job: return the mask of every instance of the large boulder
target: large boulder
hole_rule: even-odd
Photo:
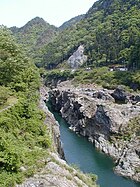
[[[117,87],[111,95],[115,100],[116,103],[122,103],[120,104],[125,103],[126,103],[130,100],[128,100],[128,96],[124,89],[119,87],[118,88]]]
[[[92,98],[103,99],[101,100],[106,100],[114,102],[114,98],[108,93],[102,90],[98,90],[100,91],[94,91],[92,96],[94,97]]]

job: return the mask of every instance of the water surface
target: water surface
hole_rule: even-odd
[[[80,169],[81,170],[86,173],[93,173],[98,175],[98,184],[102,187],[140,187],[140,183],[136,183],[131,180],[122,177],[117,175],[113,172],[113,169],[114,165],[112,159],[108,156],[96,150],[94,146],[85,138],[81,136],[77,135],[68,128],[69,126],[65,121],[58,113],[54,112],[53,113],[55,118],[58,122],[60,125],[60,127],[61,139],[65,155],[66,161],[67,159],[68,164],[72,164],[77,165]],[[52,113],[52,111],[49,106],[50,111],[51,110]]]

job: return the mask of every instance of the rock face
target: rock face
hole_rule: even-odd
[[[59,125],[55,119],[54,118],[54,117],[48,109],[45,102],[46,102],[47,98],[48,98],[48,94],[47,89],[46,87],[41,87],[40,90],[40,96],[41,94],[40,101],[40,108],[43,109],[43,110],[45,114],[46,118],[44,122],[46,124],[47,124],[51,137],[52,135],[53,141],[53,147],[55,151],[59,154],[62,159],[64,159],[64,153],[61,145],[60,136]]]
[[[37,173],[32,177],[28,178],[25,182],[19,185],[16,185],[16,187],[80,187],[78,186],[87,187],[97,187],[96,182],[96,175],[94,180],[87,175],[82,173],[83,172],[78,171],[71,167],[62,159],[60,158],[64,158],[64,154],[61,145],[60,138],[59,125],[55,120],[53,116],[48,110],[44,101],[46,101],[48,95],[45,86],[40,89],[41,96],[40,101],[40,106],[44,111],[46,115],[45,125],[46,124],[47,124],[51,135],[53,139],[53,143],[52,148],[53,146],[53,152],[48,153],[46,160],[44,161],[46,164],[44,168],[43,168]],[[24,172],[24,167],[23,170]]]
[[[62,117],[70,124],[70,129],[81,135],[88,137],[89,141],[93,142],[97,148],[114,158],[116,165],[115,171],[120,174],[124,176],[129,177],[137,181],[140,181],[140,157],[139,153],[140,147],[139,134],[138,137],[134,131],[129,138],[127,131],[131,120],[136,117],[140,115],[140,105],[134,105],[130,102],[126,104],[120,105],[116,103],[111,94],[109,91],[101,89],[97,90],[98,89],[72,89],[74,88],[68,89],[62,86],[55,89],[50,92],[50,100],[54,109],[61,113]]]
[[[26,180],[23,184],[19,185],[16,185],[16,187],[80,187],[78,186],[87,187],[97,187],[97,186],[94,181],[92,181],[89,177],[84,174],[77,171],[71,167],[67,165],[67,163],[63,160],[58,157],[58,155],[53,153],[54,154],[50,154],[50,156],[48,159],[46,166],[40,172],[36,174],[32,177]],[[90,185],[86,183],[88,182],[86,181],[90,181]]]
[[[140,102],[140,95],[133,95],[129,93],[127,93],[124,89],[119,86],[118,85],[118,89],[117,87],[113,92],[112,94],[111,92],[111,95],[115,100],[116,103],[127,104],[125,103],[139,104]]]
[[[125,91],[123,89],[119,88],[118,88],[111,94],[113,98],[114,98],[116,102],[127,103],[128,101],[127,95]]]
[[[80,45],[77,50],[77,51],[74,52],[72,56],[70,56],[68,60],[68,65],[69,63],[70,67],[74,69],[79,67],[84,63],[87,61],[87,57],[88,56],[84,55],[84,46],[82,45]]]

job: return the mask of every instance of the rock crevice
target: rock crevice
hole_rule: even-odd
[[[121,175],[125,176],[137,181],[140,181],[140,158],[138,154],[140,149],[139,137],[133,131],[130,137],[126,132],[131,121],[140,115],[140,106],[132,104],[130,101],[124,104],[117,104],[112,96],[113,91],[102,90],[76,89],[68,89],[62,86],[58,87],[59,88],[54,89],[49,92],[50,97],[50,101],[55,111],[61,113],[62,117],[67,121],[70,126],[69,128],[79,134],[88,137],[89,141],[93,142],[97,148],[114,158],[116,164],[115,171]],[[102,97],[96,97],[95,92],[102,93]]]
[[[64,160],[60,158],[64,158],[63,150],[61,146],[60,135],[59,129],[59,125],[55,120],[53,116],[49,111],[45,104],[46,100],[48,97],[47,88],[43,87],[40,90],[41,95],[40,102],[40,108],[44,110],[46,117],[45,124],[48,125],[48,128],[50,132],[50,135],[53,139],[53,145],[54,150],[50,151],[49,155],[47,155],[45,163],[46,163],[45,167],[43,168],[37,173],[33,176],[25,180],[22,184],[16,185],[16,187],[76,187],[80,186],[85,187],[97,187],[96,182],[96,175],[94,180],[87,175],[71,167],[67,164],[65,160]]]

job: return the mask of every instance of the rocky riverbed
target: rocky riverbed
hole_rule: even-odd
[[[139,94],[132,94],[127,92],[119,86],[116,90],[109,90],[98,87],[94,85],[90,85],[75,87],[68,81],[65,82],[60,83],[57,88],[50,91],[49,93],[50,97],[50,101],[53,107],[56,111],[61,113],[62,117],[70,124],[70,129],[83,136],[87,137],[89,141],[93,142],[98,149],[113,157],[116,164],[115,171],[119,174],[137,181],[140,181],[140,98]]]

